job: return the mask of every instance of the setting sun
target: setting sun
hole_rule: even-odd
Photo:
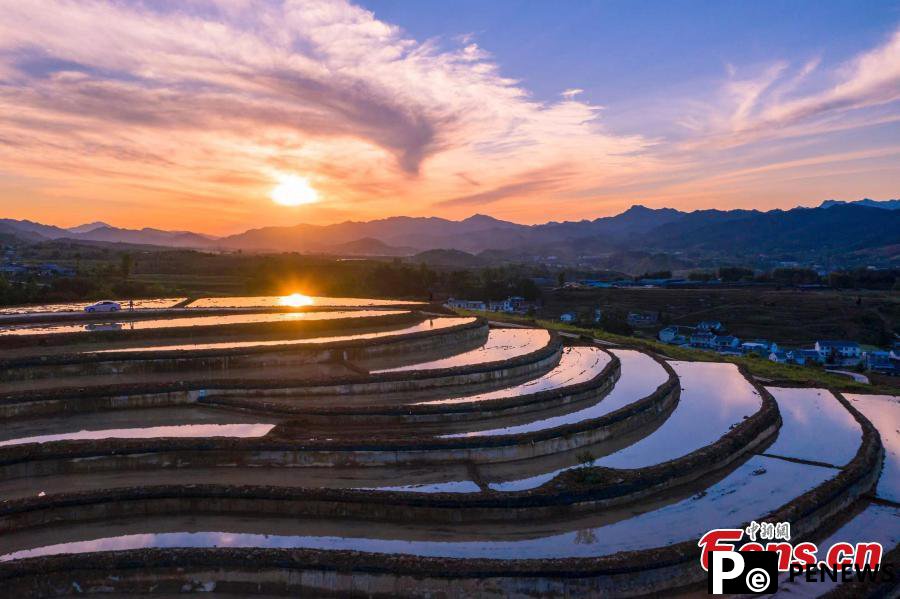
[[[310,184],[307,178],[294,175],[287,175],[279,178],[279,183],[270,193],[270,197],[275,203],[286,206],[296,206],[314,203],[318,201],[318,193]]]
[[[298,293],[294,293],[280,298],[279,303],[280,305],[290,307],[300,307],[313,305],[314,301],[311,297]]]

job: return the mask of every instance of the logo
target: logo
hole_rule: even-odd
[[[768,594],[777,591],[779,582],[794,583],[798,578],[807,583],[824,582],[840,582],[893,581],[897,577],[892,567],[882,568],[883,546],[877,542],[836,542],[821,548],[811,542],[791,542],[790,523],[753,522],[744,529],[715,529],[706,533],[697,544],[701,547],[700,566],[708,572],[708,590],[710,594]]]
[[[709,562],[708,577],[708,593],[713,594],[772,594],[778,589],[778,556],[775,552],[765,551],[713,551]]]

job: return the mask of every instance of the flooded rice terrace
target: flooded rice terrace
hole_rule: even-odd
[[[99,320],[66,313],[55,320],[53,306],[36,322],[6,322],[0,336],[35,337],[21,359],[4,361],[0,388],[0,586],[21,596],[81,592],[173,594],[187,589],[255,596],[401,592],[412,596],[520,595],[524,589],[545,588],[548,596],[621,596],[705,592],[706,576],[690,548],[709,529],[739,527],[752,520],[789,518],[798,540],[874,540],[893,550],[900,536],[900,398],[762,383],[732,363],[671,360],[638,347],[599,345],[589,338],[569,339],[538,327],[507,328],[419,301],[291,296],[201,298],[166,314],[179,297],[140,305],[164,310],[145,317]],[[834,587],[783,582],[791,596],[811,596]],[[105,331],[79,350],[67,349],[75,332]],[[295,321],[324,329],[285,329],[273,340],[270,327]]]
[[[223,325],[328,320],[347,318],[361,318],[405,314],[409,312],[393,310],[360,310],[354,311],[304,312],[243,314],[168,318],[117,321],[113,320],[80,324],[34,324],[0,325],[0,338],[4,335],[43,335],[112,330],[137,330],[219,326]]]
[[[361,298],[351,298],[308,296],[300,294],[291,294],[284,296],[257,296],[201,298],[188,303],[187,308],[255,308],[278,307],[306,307],[310,306],[323,307],[363,307],[409,305],[424,305],[424,302],[416,301]]]
[[[68,303],[41,304],[6,307],[0,307],[0,315],[32,314],[49,313],[83,312],[85,307],[92,302],[72,302]],[[182,297],[173,298],[139,299],[132,300],[126,299],[112,300],[121,304],[123,309],[146,310],[153,310],[170,308],[189,299]]]

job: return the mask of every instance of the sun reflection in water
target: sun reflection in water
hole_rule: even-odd
[[[301,307],[313,305],[315,301],[311,297],[298,293],[294,293],[280,298],[279,303],[281,306],[292,307]]]

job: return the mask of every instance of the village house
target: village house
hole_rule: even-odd
[[[896,360],[900,360],[900,342],[894,342],[890,351],[890,355],[892,359]]]
[[[820,363],[822,362],[820,353],[814,349],[799,349],[791,352],[791,359],[793,363],[800,365],[808,365]]]
[[[767,357],[771,352],[778,351],[777,343],[771,343],[767,340],[763,339],[756,339],[740,343],[740,351],[744,354],[754,353],[763,357]]]
[[[488,302],[488,309],[491,311],[508,313],[523,314],[527,312],[534,304],[525,300],[525,298],[520,296],[511,296],[503,300]]]
[[[485,302],[476,300],[466,300],[451,298],[443,305],[450,308],[456,308],[460,309],[482,311],[486,310],[486,306]]]
[[[627,317],[628,324],[634,327],[644,327],[656,325],[659,316],[658,312],[630,312]]]
[[[823,362],[833,363],[843,365],[854,365],[860,363],[862,356],[862,352],[858,343],[850,341],[836,340],[825,340],[821,341],[816,341],[814,349],[818,352]]]
[[[697,330],[690,338],[690,344],[692,347],[706,349],[713,349],[715,335],[710,332]]]
[[[731,335],[718,335],[713,338],[713,348],[720,352],[737,353],[740,345],[740,341],[738,338]]]
[[[723,330],[723,326],[721,322],[717,321],[701,321],[697,326],[698,331],[713,332],[719,332]]]
[[[769,360],[780,364],[784,364],[788,363],[789,359],[788,353],[782,350],[777,350],[771,352],[768,357]]]
[[[865,365],[867,370],[882,374],[895,375],[900,375],[900,360],[892,358],[892,352],[884,351],[871,351],[865,353]]]
[[[676,345],[687,345],[690,341],[691,336],[693,335],[696,329],[694,327],[690,327],[677,325],[672,325],[662,329],[658,334],[658,339],[665,343]]]
[[[492,301],[488,302],[488,310],[492,312],[512,312],[511,304],[510,304],[508,299],[504,300]]]
[[[572,323],[576,321],[578,316],[571,312],[567,312],[560,315],[560,321],[564,323]]]

